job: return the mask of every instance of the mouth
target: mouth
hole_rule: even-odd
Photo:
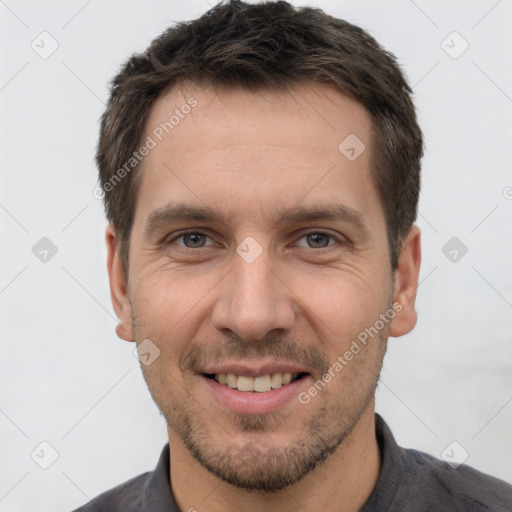
[[[301,405],[297,400],[298,395],[313,384],[313,379],[310,373],[303,372],[283,372],[264,370],[260,371],[241,368],[237,371],[234,367],[230,373],[206,373],[200,374],[204,391],[221,409],[240,414],[264,414],[279,411],[286,407],[297,407]]]
[[[295,382],[304,378],[310,374],[306,372],[295,373],[287,372],[285,373],[275,373],[262,375],[254,377],[245,375],[238,375],[231,373],[202,374],[209,379],[214,380],[222,386],[248,393],[264,393],[287,386]]]
[[[220,409],[239,414],[263,414],[280,411],[285,408],[296,407],[301,404],[297,401],[298,395],[310,386],[314,382],[312,373],[308,373],[308,368],[290,362],[267,359],[256,360],[225,361],[204,366],[199,373],[202,392],[212,400]]]

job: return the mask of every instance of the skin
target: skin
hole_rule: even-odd
[[[369,171],[372,157],[371,117],[361,105],[327,85],[299,85],[286,93],[267,90],[256,93],[237,89],[221,92],[195,86],[174,88],[153,105],[143,140],[192,96],[199,102],[145,158],[129,247],[129,273],[126,279],[118,254],[114,226],[107,227],[108,267],[113,305],[120,321],[116,333],[127,341],[151,340],[161,353],[149,366],[141,365],[150,392],[167,421],[171,454],[170,479],[172,492],[181,510],[238,511],[289,511],[303,508],[309,511],[359,510],[374,488],[379,475],[380,455],[375,436],[374,395],[388,337],[410,333],[416,322],[415,301],[421,257],[419,228],[413,226],[403,243],[398,267],[394,275],[390,266],[384,212]],[[235,414],[216,401],[199,370],[215,361],[254,364],[273,361],[292,361],[310,374],[301,381],[300,391],[307,391],[366,328],[371,327],[393,303],[401,303],[401,310],[306,406],[293,398],[281,408],[265,414]],[[306,208],[331,203],[342,204],[360,213],[367,231],[347,220],[313,220],[274,225],[270,218],[279,211],[299,205]],[[229,217],[225,223],[188,220],[159,223],[151,233],[146,229],[149,216],[173,201],[222,209]],[[349,134],[356,134],[367,148],[355,161],[349,161],[337,148]],[[261,255],[249,264],[235,250],[246,237],[253,237],[262,249]],[[202,232],[203,236],[177,238],[186,228]]]

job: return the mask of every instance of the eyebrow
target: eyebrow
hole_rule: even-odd
[[[305,206],[298,205],[288,208],[284,207],[279,209],[271,216],[267,216],[265,220],[273,227],[289,224],[323,220],[344,222],[352,225],[364,235],[369,234],[369,229],[364,217],[360,212],[346,205],[334,203]],[[184,203],[170,203],[165,206],[154,211],[147,216],[145,231],[149,235],[170,224],[180,221],[192,221],[202,223],[212,223],[229,224],[232,217],[223,210],[205,206],[201,206]]]

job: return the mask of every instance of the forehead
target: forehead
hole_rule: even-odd
[[[351,134],[356,135],[367,142],[371,131],[371,118],[366,109],[358,102],[344,95],[332,86],[321,84],[297,84],[285,92],[267,88],[261,88],[254,91],[233,87],[222,91],[212,87],[202,88],[188,83],[174,88],[158,99],[152,107],[146,126],[146,135],[153,134],[159,143],[165,138],[168,143],[172,140],[183,147],[194,147],[196,141],[189,137],[187,131],[194,130],[197,137],[209,130],[205,149],[221,149],[224,141],[232,145],[242,143],[247,146],[252,143],[254,147],[263,144],[276,147],[280,145],[301,147],[305,151],[328,145],[336,149],[343,138]],[[303,146],[304,137],[309,143]],[[286,128],[277,133],[279,127]]]
[[[155,102],[147,120],[144,140],[152,140],[152,148],[144,159],[135,218],[141,215],[147,218],[154,210],[174,201],[193,203],[197,205],[219,205],[225,210],[230,208],[238,219],[243,214],[254,218],[257,210],[267,212],[261,219],[270,219],[272,210],[282,210],[284,205],[319,203],[319,199],[329,203],[342,201],[347,207],[357,210],[375,203],[376,197],[370,173],[372,154],[371,136],[372,130],[371,117],[363,106],[328,85],[298,85],[285,92],[267,89],[253,92],[235,88],[222,91],[190,85],[176,87]]]

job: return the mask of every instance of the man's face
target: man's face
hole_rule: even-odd
[[[256,94],[241,89],[220,93],[198,88],[175,89],[157,101],[151,111],[143,141],[150,135],[157,144],[145,158],[131,236],[125,308],[118,308],[126,338],[156,345],[161,353],[151,364],[142,367],[150,392],[168,422],[171,447],[181,442],[204,467],[224,480],[242,488],[276,491],[300,479],[337,448],[365,412],[373,411],[373,395],[385,350],[389,327],[388,323],[349,360],[344,356],[362,331],[375,325],[380,315],[390,310],[394,298],[384,215],[370,172],[372,149],[370,137],[371,119],[365,108],[326,85],[295,87],[289,94],[266,90]],[[179,109],[179,119],[159,142],[153,132]],[[331,368],[332,375],[315,396],[307,390]],[[219,218],[182,213],[198,209],[218,213]],[[285,373],[298,374],[298,379],[279,387]],[[329,207],[335,216],[306,214]],[[193,109],[180,109],[192,97],[198,101]],[[344,360],[341,371],[332,369],[339,356]],[[225,384],[223,374],[233,374]]]

